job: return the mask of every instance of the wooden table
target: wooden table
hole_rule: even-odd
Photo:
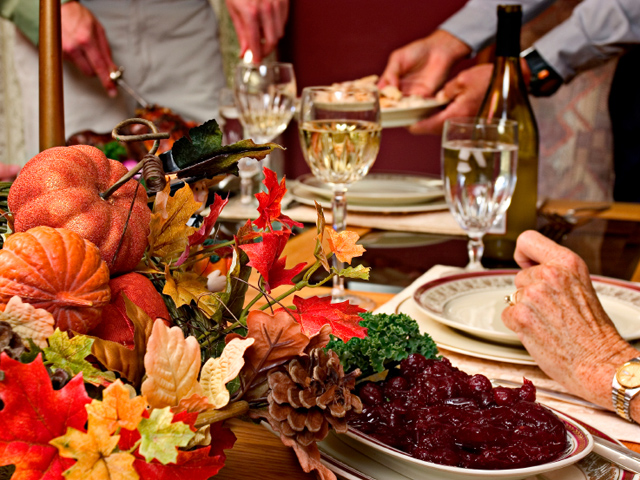
[[[237,436],[237,441],[233,449],[227,452],[227,463],[216,478],[223,480],[235,480],[241,478],[258,478],[262,480],[297,480],[316,478],[312,475],[304,473],[298,464],[295,455],[291,449],[284,447],[277,437],[261,426],[235,419],[227,423]],[[287,263],[289,267],[301,262],[313,262],[312,254],[315,243],[315,229],[311,228],[292,237],[283,254],[287,256]],[[632,204],[614,204],[610,210],[596,214],[600,221],[640,222],[640,205]],[[583,202],[554,201],[545,203],[544,209],[548,212],[566,213],[567,209],[599,204]],[[366,295],[373,299],[380,306],[394,296],[390,293],[381,293],[367,292]],[[300,292],[300,295],[317,295],[331,292],[329,287],[323,287]],[[445,238],[445,242],[458,242],[466,256],[465,239]],[[355,229],[361,236],[369,233],[372,229],[357,228]],[[640,452],[640,444],[626,443],[631,448]],[[587,235],[586,225],[576,235]],[[285,287],[279,287],[275,292],[283,291]],[[636,254],[640,255],[640,247]]]

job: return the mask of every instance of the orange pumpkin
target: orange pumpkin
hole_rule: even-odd
[[[35,156],[25,165],[10,189],[8,197],[8,205],[14,217],[16,231],[22,232],[41,225],[65,228],[73,231],[96,245],[112,273],[121,273],[133,270],[141,259],[147,245],[151,212],[148,207],[145,189],[134,180],[128,182],[105,200],[99,196],[128,171],[120,162],[110,160],[97,148],[84,145],[67,147],[56,147],[48,149]],[[129,212],[133,203],[133,209],[129,218]]]
[[[134,325],[127,315],[123,294],[147,314],[152,323],[158,318],[162,318],[168,326],[171,326],[170,316],[162,296],[155,288],[150,280],[145,276],[132,272],[110,280],[109,284],[111,291],[111,302],[102,309],[102,322],[88,334],[102,339],[117,342],[131,349],[134,349]]]
[[[79,333],[86,333],[97,325],[101,320],[102,308],[110,301],[109,272],[106,264],[101,258],[98,248],[72,231],[41,226],[25,232],[12,234],[6,240],[0,254],[0,303],[5,304],[15,295],[37,308],[42,308],[52,313],[58,327],[62,330],[69,330]]]

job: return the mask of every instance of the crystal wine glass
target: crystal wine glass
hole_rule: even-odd
[[[297,92],[295,76],[292,64],[288,63],[271,62],[262,64],[241,63],[236,67],[234,83],[234,93],[240,119],[244,129],[244,133],[256,143],[266,143],[272,141],[285,130],[295,111],[295,104]],[[241,197],[242,203],[249,203],[253,201],[252,191],[255,177],[262,169],[257,160],[251,159],[243,159],[239,164],[241,183],[245,182]],[[269,167],[268,157],[261,162],[264,167]]]
[[[332,212],[333,229],[339,232],[346,228],[347,206],[346,193],[350,184],[363,178],[368,172],[379,152],[381,133],[379,93],[375,87],[308,87],[303,90],[301,99],[299,129],[301,144],[304,156],[314,176],[333,188]],[[370,306],[372,301],[364,297],[345,294],[344,278],[338,275],[333,279],[332,302],[348,301],[361,306]],[[343,265],[334,255],[334,266],[339,271],[343,269]]]
[[[511,120],[474,118],[452,118],[445,122],[442,141],[442,171],[446,201],[453,216],[469,237],[468,246],[469,259],[468,270],[482,270],[481,261],[484,249],[483,236],[501,220],[510,203],[516,181],[518,142],[517,122]]]

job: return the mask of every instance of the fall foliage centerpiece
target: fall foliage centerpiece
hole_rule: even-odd
[[[224,238],[215,224],[228,200],[216,194],[200,224],[191,224],[201,207],[188,183],[176,188],[158,176],[159,158],[152,154],[141,161],[146,186],[93,146],[54,147],[32,158],[9,189],[6,205],[0,204],[5,221],[0,266],[0,466],[12,466],[14,479],[66,479],[210,478],[225,464],[224,449],[232,448],[235,438],[222,422],[233,416],[267,422],[285,444],[293,447],[306,471],[316,470],[321,478],[335,478],[321,463],[317,446],[331,428],[344,433],[347,412],[363,407],[358,397],[352,393],[359,370],[345,372],[338,355],[326,346],[331,342],[366,337],[366,328],[360,325],[363,310],[346,302],[331,305],[329,297],[295,295],[301,290],[321,286],[335,276],[368,279],[368,269],[361,266],[337,270],[328,263],[332,254],[347,263],[364,251],[351,233],[337,233],[325,225],[322,209],[318,206],[314,263],[287,267],[282,252],[297,223],[282,213],[280,205],[287,188],[270,169],[265,171],[265,191],[257,194],[259,217],[242,225],[234,235]],[[244,156],[262,159],[277,145],[255,145],[249,139],[223,147],[217,122],[210,120],[173,145],[174,178],[237,173],[237,161]],[[311,280],[322,268],[327,272],[320,280]],[[252,270],[258,272],[256,285],[249,281]]]

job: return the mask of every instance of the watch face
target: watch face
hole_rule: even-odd
[[[618,381],[622,387],[627,388],[635,388],[640,387],[640,362],[631,362],[622,366],[618,371],[616,375]]]

